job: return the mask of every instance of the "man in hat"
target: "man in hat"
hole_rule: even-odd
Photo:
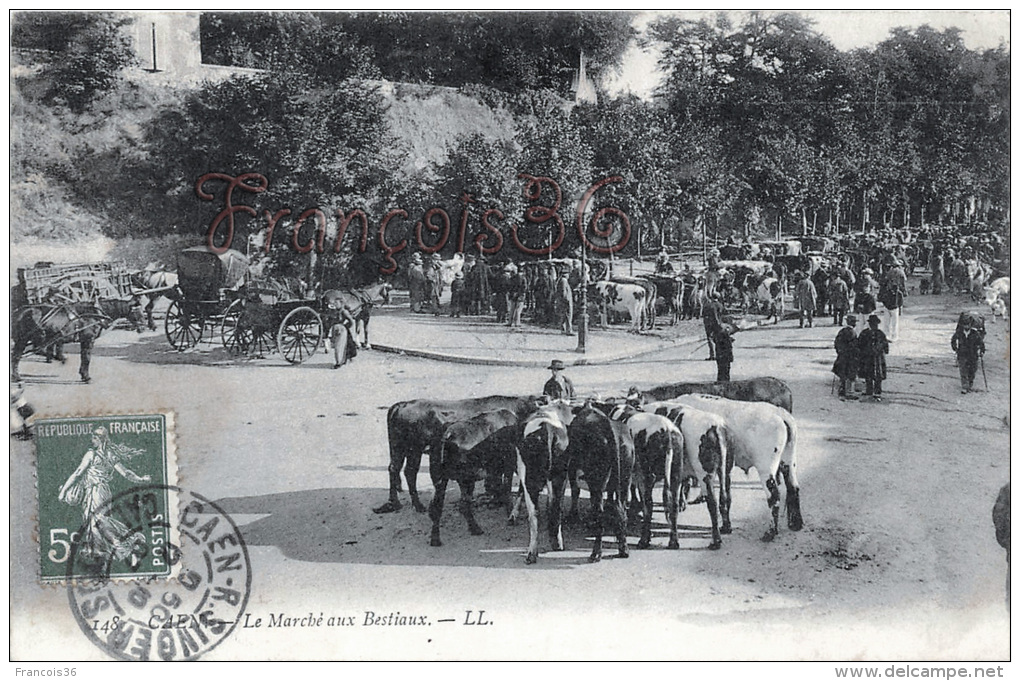
[[[983,333],[978,327],[972,314],[961,315],[961,319],[956,331],[951,339],[951,347],[957,355],[961,384],[961,393],[966,394],[972,391],[975,377],[979,362],[985,351]]]
[[[869,328],[864,330],[858,338],[858,350],[861,375],[865,378],[867,396],[873,396],[876,401],[881,401],[882,389],[882,382],[887,378],[887,370],[885,356],[889,351],[888,341],[884,333],[878,328],[881,322],[880,317],[876,314],[871,314],[868,319]]]
[[[856,328],[857,322],[856,315],[851,314],[846,316],[846,324],[838,333],[835,339],[835,346],[837,357],[831,370],[839,379],[838,395],[840,399],[857,400],[858,398],[853,391],[853,385],[858,371],[858,340]]]
[[[717,294],[706,294],[705,300],[702,307],[702,320],[708,344],[709,354],[708,360],[713,362],[716,358],[716,345],[715,343],[717,331],[722,326],[722,317],[723,309],[721,303],[718,299]]]
[[[463,271],[458,271],[451,283],[451,292],[450,317],[459,317],[464,313],[467,308],[467,301],[465,287],[465,276]]]
[[[568,267],[560,267],[554,290],[554,308],[557,324],[564,335],[573,335],[573,292],[569,280]]]
[[[426,298],[428,305],[435,316],[439,316],[441,312],[440,298],[443,292],[442,263],[441,256],[437,253],[432,253],[429,259],[428,268],[426,272],[426,279],[427,283],[426,288],[427,293]]]
[[[720,324],[716,330],[715,335],[715,354],[717,366],[717,381],[722,382],[728,382],[730,379],[730,367],[733,361],[733,350],[732,327],[728,324]]]
[[[554,359],[548,368],[553,373],[544,385],[543,394],[548,396],[553,399],[574,399],[574,387],[570,379],[563,374],[565,367],[564,363],[558,359]]]
[[[510,262],[506,267],[506,269],[510,276],[508,281],[506,290],[508,313],[508,326],[512,328],[520,328],[523,309],[526,301],[527,285],[526,281],[523,276],[518,270],[517,266]]]
[[[833,320],[833,325],[842,325],[844,316],[848,310],[850,305],[849,296],[849,291],[847,282],[838,275],[834,270],[830,275],[827,287],[827,297],[832,308]]]
[[[794,273],[794,278],[796,282],[794,293],[794,303],[799,310],[800,324],[800,328],[803,328],[806,318],[809,327],[813,327],[813,318],[817,305],[817,292],[814,284],[811,279],[798,270]]]
[[[888,337],[890,341],[896,341],[898,337],[900,314],[904,296],[906,296],[906,276],[900,260],[894,256],[890,258],[890,266],[883,277],[882,286],[879,293],[878,300],[883,306],[889,321],[889,328]]]
[[[407,276],[411,311],[415,313],[419,313],[423,311],[424,303],[426,299],[426,278],[423,265],[423,260],[421,254],[416,251],[411,257]]]

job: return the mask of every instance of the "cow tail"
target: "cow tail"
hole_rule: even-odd
[[[785,446],[781,455],[781,463],[785,464],[793,481],[796,485],[796,476],[795,472],[796,458],[796,446],[798,434],[798,429],[796,423],[792,417],[783,416],[783,421],[785,425],[787,437]]]
[[[786,511],[788,527],[792,530],[797,531],[802,530],[803,522],[800,503],[799,488],[796,471],[796,454],[797,426],[792,417],[784,417],[784,421],[787,431],[787,442],[781,457],[779,469],[785,478],[786,492]]]

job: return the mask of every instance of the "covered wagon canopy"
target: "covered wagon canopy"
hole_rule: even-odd
[[[242,283],[249,267],[249,259],[237,250],[228,250],[222,253],[217,253],[205,245],[186,249],[178,255],[178,275],[179,285],[186,298],[193,300],[217,300],[220,296],[220,291],[224,289],[235,289]]]

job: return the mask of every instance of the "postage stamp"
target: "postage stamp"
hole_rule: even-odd
[[[170,577],[172,570],[169,548],[173,543],[170,519],[175,512],[174,499],[167,486],[176,482],[172,413],[132,415],[87,416],[41,419],[35,426],[37,475],[40,578],[46,582],[105,574],[106,578],[139,577]],[[144,495],[136,491],[140,485],[152,485]]]
[[[235,523],[216,504],[192,492],[163,485],[144,485],[119,493],[97,508],[95,512],[109,519],[127,516],[133,520],[112,531],[111,544],[139,542],[145,537],[153,537],[149,546],[153,564],[160,563],[167,567],[182,566],[176,578],[167,580],[154,577],[113,580],[113,570],[123,567],[118,559],[108,555],[105,563],[97,563],[94,550],[82,540],[71,545],[68,573],[79,578],[68,581],[67,592],[73,616],[90,641],[110,656],[122,660],[154,661],[194,660],[226,639],[238,624],[245,609],[251,589],[251,571],[247,548]],[[181,501],[179,514],[168,522],[166,514],[159,511],[159,499],[167,499],[172,491]],[[180,528],[181,546],[164,540],[170,528]]]

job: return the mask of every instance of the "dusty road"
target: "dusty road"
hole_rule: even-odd
[[[239,627],[208,659],[441,659],[1008,660],[1009,620],[1004,601],[1005,554],[995,542],[990,511],[999,487],[1009,479],[1009,381],[1004,324],[988,325],[987,391],[961,396],[949,340],[963,298],[909,298],[899,341],[893,344],[885,403],[841,402],[831,395],[834,326],[824,322],[809,330],[790,322],[737,334],[733,378],[773,375],[791,384],[800,431],[799,462],[805,528],[766,545],[758,540],[769,521],[765,497],[755,474],[734,476],[733,532],[717,552],[707,551],[707,510],[695,505],[682,515],[681,551],[666,551],[665,526],[657,524],[653,549],[589,566],[590,540],[579,527],[567,527],[565,553],[544,552],[536,566],[525,566],[526,526],[508,527],[495,509],[479,510],[485,536],[470,536],[456,509],[457,488],[448,491],[442,549],[428,546],[428,518],[409,509],[381,517],[370,512],[387,498],[385,408],[403,398],[538,393],[548,373],[541,369],[467,366],[368,352],[338,372],[324,355],[296,368],[275,360],[239,363],[214,350],[178,355],[160,334],[111,333],[99,342],[91,386],[74,384],[77,356],[64,366],[25,361],[28,394],[41,414],[172,409],[176,411],[180,485],[217,501],[240,526],[252,557],[253,587],[247,612],[264,620],[263,627]],[[76,629],[63,589],[37,586],[36,505],[31,446],[11,440],[11,659],[47,658],[47,641],[61,640],[65,658],[106,659]],[[609,367],[575,367],[569,373],[580,393],[620,394],[629,386],[714,378],[715,365],[685,346]],[[354,617],[357,627],[267,628],[265,620],[280,615]],[[429,626],[365,626],[366,613],[426,616]],[[426,465],[418,476],[426,504],[432,493]]]

